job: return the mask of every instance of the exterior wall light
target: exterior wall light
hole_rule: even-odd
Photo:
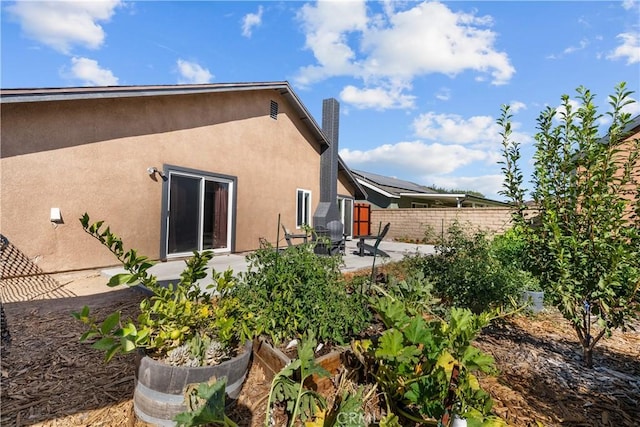
[[[162,171],[158,170],[158,168],[154,167],[148,167],[147,170],[147,172],[151,178],[155,180],[155,174],[158,174],[162,179],[166,181],[167,179],[165,175]]]
[[[60,208],[51,208],[50,211],[50,221],[55,224],[59,224],[63,223],[63,221]]]

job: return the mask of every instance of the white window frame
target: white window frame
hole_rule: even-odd
[[[296,191],[296,229],[300,229],[303,228],[303,225],[310,225],[311,223],[312,192],[309,190],[298,188]],[[299,206],[300,199],[302,200],[303,206]],[[302,212],[302,218],[298,215]]]
[[[344,227],[344,231],[347,239],[351,239],[353,236],[353,215],[355,200],[349,197],[338,196],[338,203],[341,217]],[[346,223],[347,216],[351,218],[350,224]],[[348,213],[346,207],[350,208]]]

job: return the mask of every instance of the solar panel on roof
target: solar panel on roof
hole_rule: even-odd
[[[363,177],[372,183],[387,187],[391,187],[400,190],[421,193],[438,193],[428,188],[408,181],[407,181],[371,173],[352,169],[353,172]]]

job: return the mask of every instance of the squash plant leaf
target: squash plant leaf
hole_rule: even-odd
[[[426,343],[429,339],[431,335],[430,330],[426,326],[424,319],[420,317],[414,317],[410,322],[408,326],[404,330],[404,334],[407,339],[413,344],[422,344]]]
[[[482,352],[478,349],[469,345],[465,351],[463,355],[461,360],[464,365],[469,369],[473,370],[477,369],[483,372],[487,373],[492,372],[495,367],[494,363],[495,363],[494,359],[492,356]]]
[[[379,347],[375,352],[376,357],[391,361],[398,360],[404,348],[404,341],[402,333],[395,329],[391,329],[384,332],[380,339]]]

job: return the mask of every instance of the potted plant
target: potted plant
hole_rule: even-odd
[[[530,310],[534,313],[538,313],[544,309],[544,293],[539,280],[530,273],[522,271],[523,280],[522,281],[524,290],[522,296],[523,302],[527,307]]]
[[[198,282],[207,277],[207,264],[214,254],[210,251],[192,254],[176,284],[162,285],[148,270],[155,264],[146,257],[138,255],[134,249],[125,252],[122,240],[111,232],[109,227],[103,228],[103,221],[92,223],[86,212],[80,219],[83,229],[110,250],[127,271],[112,277],[107,286],[143,286],[149,295],[141,301],[138,319],[121,319],[120,312],[114,312],[99,322],[91,316],[90,309],[86,306],[78,313],[73,314],[75,318],[87,325],[87,330],[81,337],[82,341],[93,341],[92,347],[105,351],[106,363],[118,354],[136,352],[136,383],[134,395],[134,408],[137,416],[144,421],[160,425],[174,425],[173,418],[187,408],[183,394],[190,384],[207,382],[213,377],[219,380],[226,378],[226,394],[233,399],[237,397],[248,370],[252,344],[234,324],[233,310],[238,302],[228,293],[235,283],[231,269],[221,273],[213,271],[211,284],[204,290]]]

